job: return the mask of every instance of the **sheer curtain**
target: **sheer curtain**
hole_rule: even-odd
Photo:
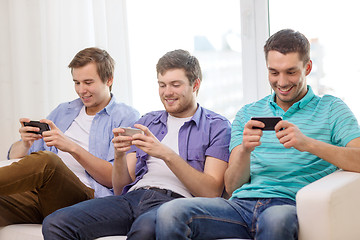
[[[0,53],[0,87],[1,109],[0,117],[2,133],[0,137],[0,160],[6,159],[7,151],[11,144],[19,138],[18,130],[20,125],[18,121],[20,117],[27,117],[36,120],[46,117],[52,109],[62,102],[75,99],[77,96],[74,90],[71,74],[67,66],[75,54],[83,48],[95,46],[106,49],[115,60],[116,64],[113,92],[118,100],[131,105],[131,85],[128,58],[128,49],[125,8],[125,1],[111,0],[12,0],[0,0]]]

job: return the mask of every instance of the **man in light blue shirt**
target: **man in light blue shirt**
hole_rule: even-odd
[[[317,97],[306,83],[306,76],[311,73],[312,65],[310,58],[310,43],[303,34],[286,28],[274,34],[267,41],[264,48],[270,83],[274,93],[254,103],[244,106],[237,114],[232,126],[229,166],[225,174],[225,190],[232,195],[230,200],[215,198],[178,199],[164,204],[158,209],[156,223],[156,235],[159,240],[236,238],[255,239],[270,239],[283,240],[298,239],[298,225],[295,202],[295,195],[299,189],[333,172],[338,168],[350,171],[360,172],[360,131],[358,122],[348,107],[338,98],[328,95]],[[269,117],[280,116],[283,120],[276,124],[273,131],[263,131],[265,123],[251,119],[251,117]]]
[[[134,126],[144,132],[129,136],[122,136],[125,130],[121,128],[114,130],[115,136],[114,140],[115,154],[113,176],[114,194],[120,196],[113,196],[84,202],[56,211],[45,219],[43,225],[43,234],[45,239],[94,239],[102,236],[127,235],[127,239],[136,239],[143,240],[155,238],[155,221],[157,209],[164,203],[177,198],[191,198],[195,196],[212,197],[221,196],[224,188],[224,173],[227,167],[229,152],[228,148],[230,140],[230,122],[222,116],[204,108],[197,104],[196,98],[201,82],[202,76],[199,61],[185,50],[175,50],[167,53],[159,59],[157,66],[157,73],[160,98],[166,110],[151,112],[142,117]]]
[[[80,96],[76,100],[60,104],[46,119],[40,120],[50,126],[50,131],[46,131],[41,134],[31,133],[39,131],[38,127],[24,126],[24,121],[29,123],[30,119],[24,118],[20,119],[21,127],[19,131],[21,135],[21,140],[13,144],[9,151],[8,158],[23,158],[16,163],[0,168],[0,226],[16,223],[41,223],[44,217],[56,210],[91,198],[113,195],[111,174],[114,157],[114,148],[111,141],[114,136],[112,130],[121,126],[132,126],[139,117],[139,113],[133,108],[122,103],[117,103],[111,92],[113,80],[114,61],[106,51],[96,48],[88,48],[78,52],[69,65],[71,69],[76,92]]]

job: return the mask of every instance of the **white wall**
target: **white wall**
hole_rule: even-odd
[[[128,57],[127,49],[126,28],[125,1],[109,0],[11,0],[0,0],[0,98],[1,120],[3,132],[0,136],[0,159],[5,159],[8,149],[12,143],[20,137],[18,130],[20,126],[18,119],[23,116],[36,120],[46,117],[55,106],[62,102],[76,98],[70,71],[67,67],[74,55],[79,51],[87,47],[96,46],[107,50],[117,63],[115,73],[113,90],[116,94],[118,100],[131,103],[131,87],[127,61]]]
[[[9,146],[20,137],[18,131],[20,125],[18,121],[20,117],[27,117],[36,120],[46,117],[52,109],[60,103],[77,97],[74,91],[71,75],[67,66],[75,54],[83,48],[94,46],[106,49],[115,60],[116,64],[113,90],[118,100],[128,104],[132,104],[132,90],[130,74],[127,31],[126,0],[119,0],[0,0],[0,97],[1,111],[0,120],[2,124],[3,134],[0,135],[0,159],[5,159]],[[243,29],[243,47],[246,51],[244,55],[243,78],[247,87],[243,90],[249,102],[270,93],[265,76],[262,46],[268,36],[267,23],[267,0],[240,0]],[[147,21],[140,17],[138,21]]]

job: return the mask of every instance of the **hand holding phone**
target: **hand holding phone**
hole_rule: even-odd
[[[124,133],[120,133],[120,135],[125,136],[133,136],[133,135],[138,133],[143,134],[145,133],[141,130],[136,128],[124,127],[120,127],[126,131]]]
[[[252,117],[251,120],[255,120],[263,122],[265,124],[265,128],[253,127],[255,129],[262,129],[264,131],[274,131],[275,126],[278,122],[282,120],[282,117],[275,116],[277,117]]]
[[[31,133],[40,134],[40,135],[45,131],[49,131],[50,129],[49,125],[46,123],[42,123],[38,121],[32,121],[28,122],[23,122],[24,126],[38,127],[41,130],[37,132],[35,131],[28,131]]]

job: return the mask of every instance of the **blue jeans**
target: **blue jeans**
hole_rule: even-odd
[[[128,239],[155,239],[155,227],[156,211],[160,205],[175,198],[153,190],[144,190],[142,189],[133,191],[121,196],[113,196],[85,201],[59,210],[46,217],[44,221],[42,230],[45,239],[53,240],[58,239],[82,239],[80,240],[92,239],[105,236],[128,235]]]
[[[164,204],[157,210],[156,227],[156,240],[201,239],[234,238],[277,240],[286,240],[297,239],[298,231],[298,225],[295,202],[289,199],[281,198],[257,199],[238,199],[228,200],[221,198],[196,198],[192,199],[178,199]]]

